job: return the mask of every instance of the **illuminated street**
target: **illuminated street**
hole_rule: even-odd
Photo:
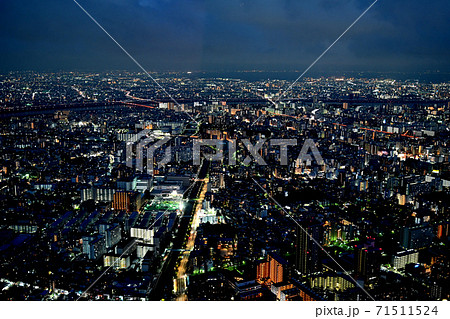
[[[186,289],[186,269],[189,261],[189,257],[192,250],[195,244],[196,232],[199,222],[198,213],[201,209],[204,198],[207,191],[207,187],[209,180],[208,176],[205,179],[201,180],[202,184],[201,190],[194,209],[194,215],[192,219],[190,235],[186,244],[185,250],[182,254],[181,261],[179,266],[177,270],[177,277],[174,284],[174,289],[177,295],[176,301],[183,301],[187,300]]]

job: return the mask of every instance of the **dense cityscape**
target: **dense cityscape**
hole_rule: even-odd
[[[245,77],[219,78],[200,72],[151,73],[118,71],[110,72],[12,72],[0,74],[0,257],[0,300],[312,300],[316,301],[367,300],[447,300],[450,296],[450,166],[450,82],[432,83],[420,80],[397,80],[386,77],[306,77],[295,83],[281,79],[249,80]]]
[[[0,1],[0,302],[4,317],[33,318],[60,316],[67,318],[127,317],[138,315],[167,318],[193,317],[235,318],[378,318],[382,317],[449,318],[450,292],[450,6],[447,0],[301,0],[94,0]]]

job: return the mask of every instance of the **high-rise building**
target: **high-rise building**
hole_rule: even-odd
[[[117,269],[126,269],[131,266],[130,265],[130,255],[128,254],[123,256],[119,255],[104,255],[103,258],[103,263],[104,267],[113,267]]]
[[[101,187],[99,188],[95,188],[94,199],[98,202],[109,202],[113,201],[114,192],[115,194],[116,190],[114,188],[108,187]]]
[[[121,233],[121,229],[120,225],[116,224],[112,224],[106,231],[106,247],[109,248],[115,246],[121,239],[122,238]]]
[[[94,198],[94,192],[93,188],[89,186],[90,187],[85,187],[81,188],[80,192],[81,194],[81,201],[83,202],[89,200],[93,200]]]
[[[433,236],[433,229],[428,225],[418,225],[416,226],[403,228],[401,232],[401,246],[406,249],[418,249],[426,247],[432,244]]]
[[[219,176],[219,188],[225,188],[225,182],[224,173],[220,173]]]
[[[282,258],[278,255],[274,253],[269,253],[266,260],[259,262],[257,266],[257,278],[258,282],[263,283],[270,287],[272,284],[281,282],[287,277],[284,270],[287,270],[287,262]]]
[[[439,284],[435,282],[431,285],[431,290],[430,297],[434,300],[441,300],[442,298],[443,293],[442,285]]]
[[[339,275],[335,273],[330,272],[314,276],[311,276],[310,280],[310,284],[312,288],[316,288],[324,289],[332,291],[344,291],[348,289],[354,289],[355,285],[351,278],[346,275]]]
[[[308,274],[320,271],[320,257],[319,259],[320,246],[317,244],[321,244],[322,236],[322,225],[318,223],[303,223],[302,228],[297,225],[296,252],[296,268],[300,273],[304,274]]]
[[[105,237],[101,235],[96,235],[98,236],[86,236],[82,238],[83,252],[85,254],[87,254],[88,258],[93,260],[97,260],[106,253],[106,242]]]
[[[397,253],[396,254],[392,256],[392,266],[397,269],[404,269],[407,264],[413,263],[417,263],[418,261],[419,254],[417,251],[413,250],[407,250],[409,251],[404,251]]]
[[[149,175],[141,175],[136,181],[136,191],[143,193],[147,190],[150,190],[152,186],[153,180],[153,178]]]
[[[381,264],[381,248],[377,248],[366,244],[364,245],[359,245],[355,248],[354,252],[355,260],[355,273],[359,276],[368,279],[375,276],[379,273]]]
[[[446,240],[449,238],[450,234],[450,222],[445,222],[439,225],[438,224],[437,233],[437,238],[441,240]]]
[[[131,208],[131,193],[126,191],[119,191],[115,193],[114,192],[113,208],[116,210],[129,212]]]

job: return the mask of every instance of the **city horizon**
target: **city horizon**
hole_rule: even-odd
[[[135,67],[132,63],[96,24],[100,25],[148,70],[237,70],[242,69],[303,70],[344,31],[363,12],[363,16],[339,40],[315,68],[328,72],[343,70],[417,73],[432,70],[448,73],[450,69],[448,54],[448,24],[445,18],[449,11],[448,3],[442,0],[425,3],[421,1],[398,1],[394,2],[353,0],[342,3],[332,0],[295,2],[265,0],[259,4],[246,1],[231,1],[226,4],[216,1],[193,1],[186,3],[176,0],[156,1],[152,0],[126,1],[121,0],[85,2],[47,0],[36,3],[19,0],[12,2],[4,2],[0,5],[2,21],[0,36],[5,45],[0,48],[0,70],[29,69],[53,70],[90,69],[102,70]],[[423,12],[434,12],[425,16]]]
[[[444,318],[450,307],[444,301],[450,300],[450,19],[449,1],[319,0],[298,1],[284,0],[210,0],[50,0],[34,1],[0,1],[0,155],[0,301],[8,310],[14,307],[9,301],[143,301],[137,307],[150,314],[174,316],[221,312],[218,317],[229,317],[244,307],[259,316],[274,316],[290,309],[310,318],[401,316]],[[89,313],[92,306],[104,315],[104,302],[82,303],[73,316]],[[129,315],[129,303],[115,303],[106,314]],[[25,303],[23,315],[33,315],[34,303]],[[174,301],[212,301],[209,308],[199,304]],[[217,301],[229,301],[224,312]],[[52,312],[56,303],[44,303]],[[173,301],[168,308],[159,301]]]

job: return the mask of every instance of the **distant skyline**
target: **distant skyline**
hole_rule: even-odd
[[[301,71],[307,67],[371,4],[374,0],[309,0],[303,1],[283,0],[236,1],[202,0],[79,0],[80,4],[127,50],[149,71],[208,71],[219,72],[255,69],[269,71]],[[348,71],[363,72],[450,73],[450,2],[442,0],[427,2],[415,0],[380,1],[311,69],[310,75]],[[72,0],[48,0],[34,1],[16,0],[0,2],[0,71],[21,70],[54,71],[88,70],[101,71],[118,69],[136,71],[137,67],[86,15]]]

